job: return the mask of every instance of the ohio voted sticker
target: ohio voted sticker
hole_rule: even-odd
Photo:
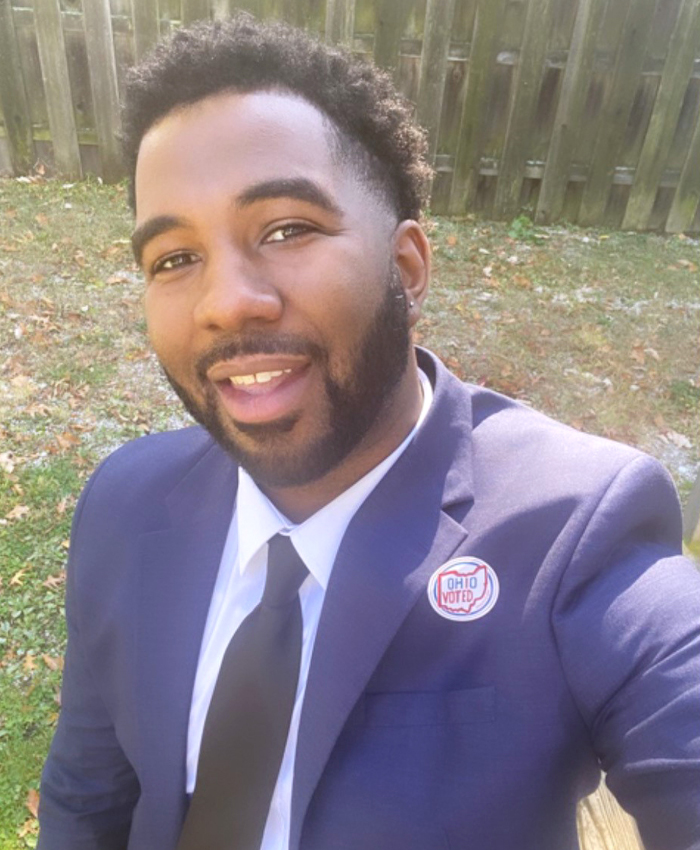
[[[478,558],[464,557],[452,560],[442,566],[432,575],[428,587],[428,598],[434,610],[443,617],[450,620],[467,622],[481,618],[491,611],[496,603],[499,595],[499,583],[495,572],[488,564]]]

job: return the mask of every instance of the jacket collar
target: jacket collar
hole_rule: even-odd
[[[464,543],[468,532],[450,515],[465,516],[472,501],[471,404],[465,388],[429,353],[419,350],[419,363],[433,383],[435,394],[431,410],[414,441],[355,515],[341,544],[325,598],[308,679],[298,741],[293,792],[290,850],[298,850],[304,817],[337,738],[386,649],[427,584],[430,575]]]

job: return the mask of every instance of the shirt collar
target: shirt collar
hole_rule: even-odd
[[[243,573],[256,553],[275,534],[284,533],[289,535],[298,553],[315,579],[325,590],[328,584],[334,561],[348,525],[361,505],[409,445],[423,422],[432,403],[433,391],[427,376],[419,369],[419,375],[423,392],[423,403],[417,423],[401,444],[386,458],[350,487],[302,523],[295,524],[288,520],[261,491],[247,472],[239,466],[238,494],[236,502],[239,548],[239,570]]]

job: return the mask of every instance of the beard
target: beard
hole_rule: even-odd
[[[197,362],[196,374],[206,396],[202,404],[163,367],[166,377],[189,413],[201,424],[234,460],[242,466],[261,487],[297,487],[319,479],[336,467],[357,447],[388,406],[406,371],[411,346],[406,299],[397,268],[393,266],[385,282],[385,295],[366,331],[349,354],[345,379],[336,378],[330,370],[328,350],[298,335],[274,333],[251,333],[221,342]],[[216,392],[206,378],[206,371],[216,363],[239,355],[288,354],[307,356],[321,370],[328,409],[328,424],[326,429],[300,447],[293,449],[290,434],[299,418],[295,414],[270,423],[255,424],[234,422],[234,427],[244,438],[238,438],[223,418],[218,406]]]

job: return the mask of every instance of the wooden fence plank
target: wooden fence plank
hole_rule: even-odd
[[[690,229],[700,202],[700,132],[700,115],[698,115],[695,127],[673,201],[670,209],[665,228],[667,233],[681,233]]]
[[[499,28],[502,22],[507,0],[479,0],[473,30],[464,99],[448,210],[450,214],[457,215],[466,213],[473,205],[479,180],[485,123],[484,118],[487,108],[498,47]]]
[[[57,171],[72,179],[79,179],[83,176],[67,64],[59,0],[34,0],[34,16],[43,82],[54,154],[54,160]]]
[[[456,0],[428,0],[426,10],[417,102],[417,118],[428,132],[430,161],[433,162],[436,153],[445,84],[450,38]]]
[[[325,38],[327,42],[352,47],[354,33],[355,5],[355,0],[327,0],[326,5]]]
[[[182,21],[183,25],[187,25],[199,20],[211,18],[210,0],[181,0],[182,16]]]
[[[212,17],[216,20],[223,20],[227,18],[231,15],[231,5],[229,0],[212,0]]]
[[[132,13],[134,32],[135,55],[138,62],[159,40],[159,15],[158,0],[133,0],[132,5]]]
[[[517,213],[527,157],[529,129],[532,125],[542,82],[547,44],[551,27],[554,0],[529,0],[526,16],[519,61],[512,83],[505,142],[500,165],[493,212],[497,218],[507,218]]]
[[[581,225],[601,224],[610,192],[613,171],[623,149],[625,131],[632,108],[644,61],[649,31],[655,9],[655,0],[628,0],[629,6],[616,56],[613,75],[604,97],[597,123],[599,129],[592,155],[588,181],[583,193],[578,220]]]
[[[567,188],[574,144],[583,118],[584,107],[592,72],[596,41],[605,6],[605,0],[579,0],[579,4],[562,84],[539,197],[536,218],[537,223],[546,223],[560,218],[563,211],[565,193]]]
[[[123,176],[120,143],[120,116],[116,66],[109,0],[83,0],[83,17],[95,121],[95,128],[97,133],[101,163],[101,176],[107,182],[115,182]]]
[[[10,0],[0,0],[0,106],[3,115],[12,169],[14,174],[25,174],[31,170],[35,157],[33,144],[30,111],[22,73],[21,62],[17,44],[11,4]]]
[[[588,797],[580,804],[577,815],[577,820],[581,850],[643,850],[634,821],[619,805],[602,782],[596,792]]]
[[[414,4],[415,0],[377,0],[375,8],[375,29],[374,60],[375,64],[382,68],[393,69],[397,67],[401,39]]]
[[[641,230],[647,227],[656,196],[658,185],[672,142],[695,57],[695,52],[700,36],[700,0],[683,0],[668,48],[667,57],[636,172],[635,179],[622,223],[623,229]]]

